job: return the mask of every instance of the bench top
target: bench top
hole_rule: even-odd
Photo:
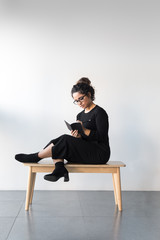
[[[97,168],[102,168],[100,167],[107,168],[122,167],[126,167],[126,166],[123,162],[119,161],[109,161],[105,164],[89,164],[73,163],[69,163],[69,162],[65,164],[66,166],[73,167],[82,167]],[[36,167],[34,166],[39,167],[49,167],[53,168],[53,166],[54,164],[37,163],[23,163],[25,166]]]

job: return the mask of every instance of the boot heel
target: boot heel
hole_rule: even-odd
[[[69,176],[67,171],[64,175],[64,182],[65,182],[69,181]]]

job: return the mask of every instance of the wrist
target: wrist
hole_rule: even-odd
[[[85,135],[89,136],[91,130],[89,129],[84,128],[84,131]]]

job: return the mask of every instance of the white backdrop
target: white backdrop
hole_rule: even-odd
[[[160,115],[159,100],[160,74],[159,70],[160,58],[159,1],[74,1],[16,1],[0,3],[0,190],[6,190],[26,189],[28,174],[28,169],[14,159],[14,155],[21,152],[30,153],[39,151],[52,139],[65,133],[70,134],[64,123],[64,119],[70,122],[75,121],[77,113],[83,110],[73,104],[70,92],[73,85],[80,78],[84,76],[89,78],[96,90],[96,98],[94,102],[104,108],[108,112],[110,125],[109,132],[112,161],[122,161],[126,163],[127,167],[121,170],[123,190],[160,190],[160,165],[159,161],[160,151]],[[64,183],[62,178],[56,183],[47,182],[43,178],[44,174],[38,174],[35,189],[41,189],[100,190],[113,189],[111,175],[93,174],[80,174],[70,173],[70,181]],[[50,158],[46,162],[53,162]]]

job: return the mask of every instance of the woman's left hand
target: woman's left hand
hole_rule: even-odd
[[[80,122],[82,126],[82,128],[85,132],[85,129],[82,122],[83,121],[77,120],[77,122]]]
[[[76,121],[79,122],[80,122],[82,126],[82,128],[84,132],[85,135],[89,136],[89,135],[91,131],[90,129],[86,129],[83,125],[82,121],[78,120]]]

